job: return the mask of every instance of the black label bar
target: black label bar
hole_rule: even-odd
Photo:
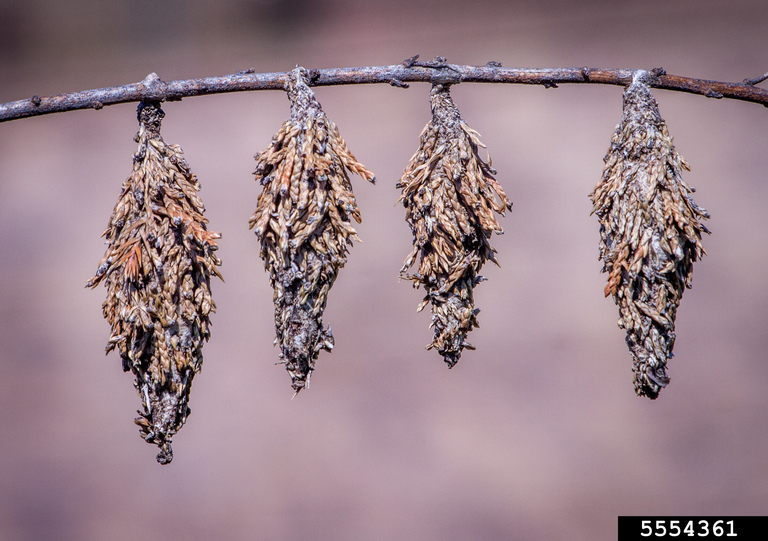
[[[643,541],[666,540],[690,541],[707,540],[734,541],[751,541],[756,540],[763,541],[768,539],[768,516],[618,516],[618,541]]]

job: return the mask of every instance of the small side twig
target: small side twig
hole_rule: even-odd
[[[756,85],[768,79],[768,72],[766,72],[766,73],[759,77],[752,79],[744,79],[743,84],[747,85],[752,86]]]

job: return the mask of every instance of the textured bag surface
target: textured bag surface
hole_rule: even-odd
[[[133,171],[126,181],[105,233],[108,247],[96,274],[86,285],[93,288],[103,280],[107,288],[107,298],[103,305],[103,314],[112,328],[106,352],[116,348],[121,355],[124,371],[131,370],[135,376],[135,386],[143,404],[143,410],[135,421],[139,426],[143,439],[160,447],[157,461],[165,465],[173,459],[171,440],[189,416],[188,400],[194,375],[202,369],[202,346],[209,337],[210,313],[216,309],[210,291],[210,275],[221,277],[216,267],[221,263],[215,252],[220,234],[208,231],[202,202],[196,193],[201,187],[183,157],[180,147],[166,144],[160,135],[160,125],[164,114],[157,103],[142,102],[139,107],[138,150],[133,158]]]
[[[512,205],[494,176],[496,172],[478,156],[478,148],[482,146],[478,134],[463,121],[450,95],[449,85],[434,84],[430,93],[432,119],[422,131],[419,148],[412,158],[397,187],[402,189],[401,200],[406,209],[406,219],[414,235],[413,248],[403,265],[401,276],[413,281],[414,287],[423,286],[427,293],[418,310],[431,303],[434,337],[427,349],[436,348],[450,369],[457,363],[464,348],[475,349],[466,340],[466,334],[478,325],[476,317],[479,310],[474,307],[473,288],[485,278],[477,274],[486,261],[496,261],[489,239],[493,232],[504,233],[494,214],[503,215]],[[415,264],[418,272],[409,275],[406,271]]]
[[[675,339],[675,316],[685,288],[691,285],[693,265],[705,253],[701,243],[701,235],[710,231],[700,222],[710,216],[705,210],[697,206],[690,195],[694,190],[682,181],[682,172],[690,168],[674,146],[665,123],[660,115],[656,101],[645,84],[636,79],[624,92],[623,117],[615,132],[607,155],[602,179],[590,196],[594,211],[600,222],[600,258],[609,277],[604,295],[612,295],[620,311],[619,327],[626,330],[626,341],[633,359],[635,393],[654,399],[669,381],[666,369],[667,360],[671,358]]]
[[[334,123],[328,119],[305,80],[307,73],[303,68],[296,68],[292,73],[287,89],[291,107],[291,118],[284,123],[266,150],[257,155],[256,180],[264,186],[250,223],[260,241],[262,258],[274,291],[276,342],[281,348],[280,357],[290,375],[293,389],[297,393],[307,386],[320,350],[330,351],[335,343],[330,328],[323,328],[323,315],[329,291],[344,264],[353,239],[359,240],[350,220],[360,222],[361,218],[347,171],[358,174],[370,182],[375,182],[374,175],[354,158]]]

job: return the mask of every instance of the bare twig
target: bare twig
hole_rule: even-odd
[[[749,85],[756,85],[768,79],[768,72],[766,72],[766,73],[759,77],[752,79],[745,79],[742,84]]]
[[[631,84],[635,69],[569,68],[506,68],[493,61],[483,66],[450,65],[441,56],[431,61],[419,61],[417,56],[397,65],[310,70],[310,86],[386,83],[398,87],[407,87],[409,82],[450,83],[470,82],[544,85],[547,89],[570,83],[606,84],[625,86]],[[0,122],[33,116],[82,109],[100,109],[105,106],[140,101],[177,101],[187,97],[232,92],[263,90],[283,90],[291,72],[267,73],[256,73],[253,68],[230,75],[164,82],[154,72],[141,82],[119,86],[41,97],[36,95],[26,99],[0,105]],[[647,73],[644,81],[649,87],[697,94],[714,98],[728,98],[768,105],[768,90],[754,86],[767,78],[768,74],[758,78],[736,83],[713,81],[666,74],[663,69],[657,68]]]

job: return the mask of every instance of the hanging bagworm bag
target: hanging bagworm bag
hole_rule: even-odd
[[[637,77],[626,89],[623,98],[623,117],[615,132],[607,155],[602,179],[590,195],[594,212],[600,221],[600,258],[604,263],[603,271],[609,275],[604,295],[611,295],[620,310],[619,327],[626,331],[626,342],[632,356],[635,392],[654,399],[669,382],[666,366],[674,345],[676,312],[685,289],[691,286],[693,265],[705,252],[701,244],[702,233],[710,233],[701,221],[709,217],[707,211],[697,206],[690,194],[695,190],[684,183],[681,174],[690,168],[674,146],[666,125],[659,112],[657,103],[649,88]]]
[[[450,95],[450,84],[433,84],[430,94],[432,118],[421,133],[419,147],[397,185],[403,191],[400,198],[406,210],[406,219],[413,233],[413,247],[401,270],[401,276],[424,288],[427,293],[417,310],[421,311],[427,304],[431,304],[434,337],[427,349],[436,348],[450,369],[457,363],[464,348],[474,349],[465,336],[478,324],[476,316],[479,310],[474,307],[473,288],[485,278],[477,274],[487,260],[497,262],[489,239],[492,233],[504,233],[495,215],[504,215],[512,204],[495,178],[496,171],[478,155],[479,147],[483,147],[478,134],[463,121]],[[418,270],[413,275],[406,272],[415,264]]]
[[[320,350],[332,350],[334,340],[330,328],[323,328],[323,315],[329,291],[344,264],[353,239],[360,241],[350,221],[360,222],[361,218],[347,171],[354,173],[373,183],[376,179],[350,152],[336,125],[328,119],[307,83],[307,70],[297,67],[291,74],[286,88],[291,107],[291,116],[273,138],[269,147],[256,156],[255,178],[263,187],[250,223],[260,242],[260,252],[274,291],[276,341],[281,350],[279,357],[289,373],[295,394],[307,387]]]
[[[157,102],[142,102],[138,109],[140,129],[137,135],[138,149],[133,158],[133,171],[125,182],[106,231],[107,249],[94,277],[87,283],[87,287],[94,287],[103,281],[107,288],[107,297],[103,305],[104,316],[112,328],[106,352],[117,349],[122,359],[123,370],[132,371],[135,377],[135,386],[143,406],[136,421],[143,439],[161,448],[156,460],[162,464],[170,463],[173,457],[171,440],[190,414],[188,403],[193,377],[202,369],[202,346],[209,337],[210,313],[216,309],[210,291],[210,276],[221,276],[217,268],[221,263],[215,252],[220,234],[208,231],[202,202],[197,194],[200,186],[183,157],[180,147],[166,144],[160,135],[160,126],[164,113]]]

